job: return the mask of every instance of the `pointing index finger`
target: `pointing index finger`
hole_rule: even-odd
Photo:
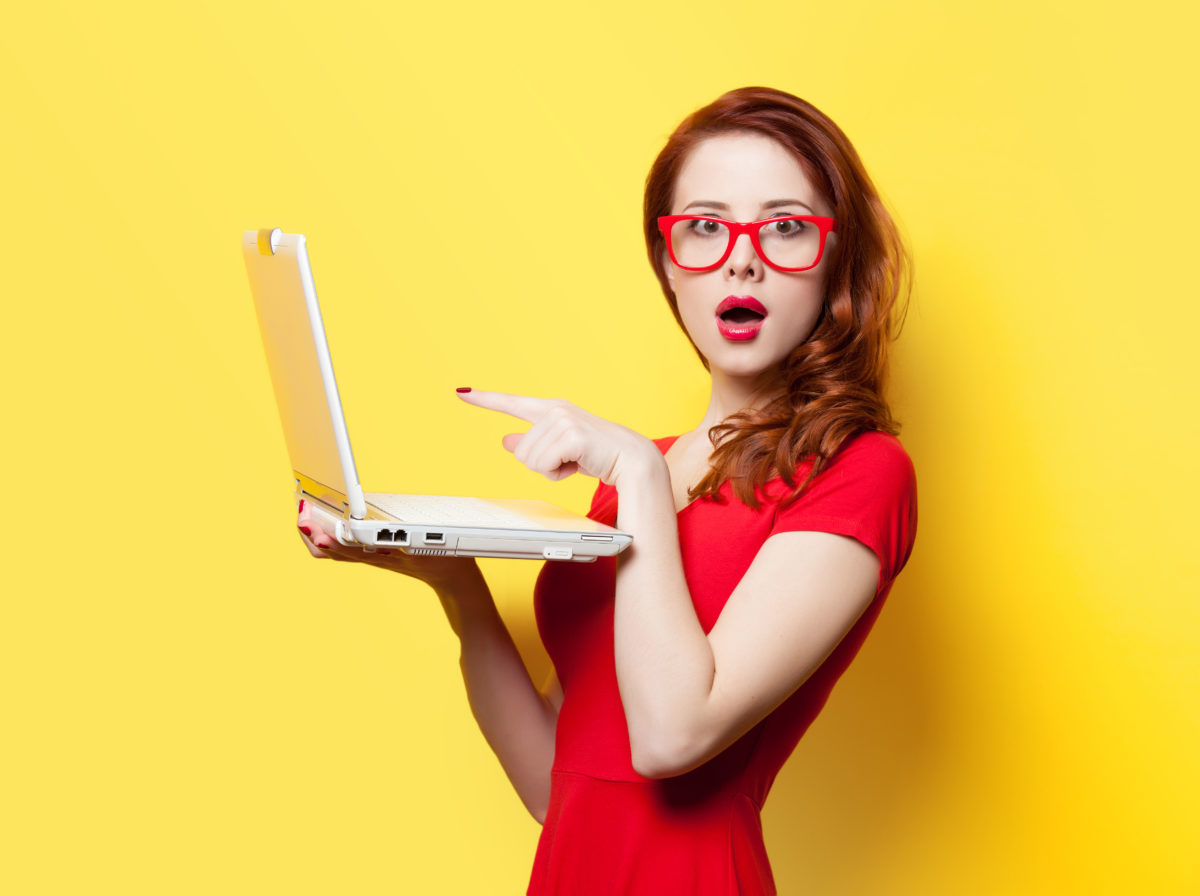
[[[471,389],[466,391],[458,390],[458,397],[470,404],[507,414],[532,423],[536,422],[548,410],[552,403],[547,399],[497,392],[493,392]]]

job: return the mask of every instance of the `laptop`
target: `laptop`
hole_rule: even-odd
[[[630,535],[542,501],[444,496],[364,493],[358,478],[303,235],[284,233],[278,228],[244,232],[242,249],[291,465],[296,499],[306,501],[344,544],[371,551],[384,547],[418,555],[518,558],[583,562],[617,554],[632,542]]]

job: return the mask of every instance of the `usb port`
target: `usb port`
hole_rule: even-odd
[[[424,537],[424,544],[445,544],[445,537],[444,533],[436,532],[427,532]]]

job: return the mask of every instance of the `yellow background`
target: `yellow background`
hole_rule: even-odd
[[[0,21],[0,277],[4,298],[4,594],[0,624],[0,889],[7,893],[523,893],[537,834],[475,728],[462,695],[454,640],[431,593],[396,577],[309,560],[294,531],[287,466],[238,247],[241,231],[270,225],[307,233],[362,477],[369,487],[542,497],[583,508],[593,483],[551,484],[522,470],[498,446],[507,423],[454,400],[459,384],[565,397],[656,437],[692,426],[704,407],[705,376],[672,321],[644,259],[639,228],[642,178],[666,135],[684,114],[733,86],[769,83],[811,99],[848,131],[911,241],[918,274],[912,308],[896,354],[894,398],[921,481],[921,528],[916,552],[863,654],[781,776],[764,816],[780,892],[832,894],[1197,893],[1200,614],[1197,610],[1196,218],[1195,15],[1189,4],[744,4],[605,5],[214,3],[20,4]],[[544,672],[528,601],[535,564],[493,562],[486,571],[532,667]]]

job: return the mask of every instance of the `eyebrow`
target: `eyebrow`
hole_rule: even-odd
[[[769,201],[762,206],[766,209],[771,209],[793,205],[798,205],[806,209],[812,214],[816,214],[815,210],[805,203],[799,200],[793,199],[777,199]],[[725,203],[707,200],[698,200],[690,203],[684,208],[685,213],[688,209],[698,206],[716,209],[722,211],[729,211],[730,206]]]

